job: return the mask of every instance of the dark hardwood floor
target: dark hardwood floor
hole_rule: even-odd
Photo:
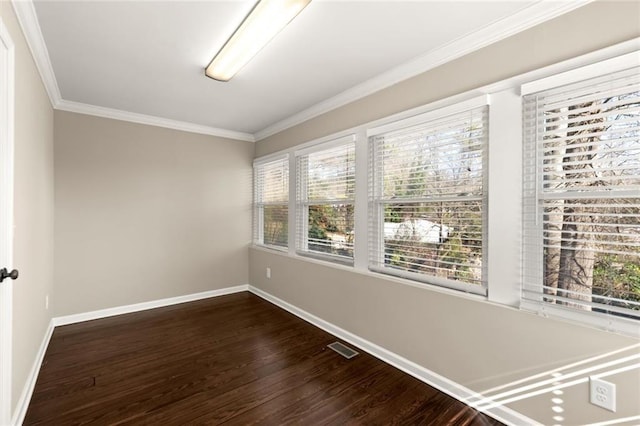
[[[348,360],[327,348],[336,338],[254,295],[247,292],[56,328],[45,356],[24,425],[117,424],[187,425],[192,424],[305,424],[499,425],[500,423],[365,353]]]

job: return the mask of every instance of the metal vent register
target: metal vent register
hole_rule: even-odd
[[[343,344],[339,342],[335,342],[328,345],[326,346],[328,347],[339,354],[348,359],[350,359],[354,357],[359,354],[359,353]]]

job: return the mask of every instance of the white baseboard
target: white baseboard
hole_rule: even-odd
[[[246,291],[248,291],[248,285],[242,285],[231,287],[163,299],[116,307],[59,317],[53,318],[54,326],[59,326],[114,316],[124,314],[142,311],[162,307],[204,299]]]
[[[11,424],[15,426],[22,425],[32,396],[42,363],[52,335],[54,330],[54,319],[51,319],[42,341],[31,369],[28,376],[17,404]]]
[[[332,334],[412,376],[460,401],[468,401],[472,398],[476,400],[483,398],[478,393],[386,349],[303,310],[256,287],[249,285],[249,291],[266,300],[284,309],[310,323]],[[498,406],[482,411],[486,414],[508,425],[539,425],[541,424],[505,406]]]

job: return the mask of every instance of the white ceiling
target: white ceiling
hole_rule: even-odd
[[[428,70],[430,59],[446,57],[448,47],[460,51],[460,41],[474,40],[474,33],[488,42],[522,29],[529,11],[540,11],[540,1],[314,1],[284,30],[229,82],[223,83],[205,77],[204,68],[251,8],[254,1],[89,1],[85,2],[38,0],[35,4],[35,11],[62,100],[250,134],[258,133],[304,111],[312,112],[318,104],[350,93],[357,97],[367,93],[357,90],[368,85],[369,92],[393,83],[382,78],[413,64]]]

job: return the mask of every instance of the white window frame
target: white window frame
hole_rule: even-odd
[[[382,189],[381,174],[374,170],[375,165],[370,163],[368,173],[370,182],[369,195],[370,222],[369,241],[369,269],[372,271],[445,287],[465,292],[487,296],[486,278],[487,226],[487,202],[488,184],[487,161],[488,129],[483,129],[485,134],[482,148],[483,170],[483,194],[479,197],[482,204],[482,273],[483,281],[481,285],[477,285],[456,281],[427,274],[420,274],[377,265],[385,265],[382,257],[384,253],[384,210],[385,202],[381,199],[380,194],[373,193]],[[366,134],[370,145],[370,162],[375,150],[373,137],[398,130],[408,129],[450,116],[465,113],[478,108],[490,106],[490,99],[488,95],[483,95],[405,119],[369,129]]]
[[[295,151],[294,156],[296,160],[296,165],[295,169],[296,177],[296,194],[295,198],[296,202],[295,212],[296,212],[295,242],[296,254],[303,256],[307,256],[348,265],[353,265],[353,258],[325,253],[314,252],[308,249],[308,208],[312,203],[307,200],[307,181],[299,173],[302,167],[301,161],[307,155],[348,145],[353,144],[355,150],[357,139],[355,133],[335,139],[314,145]],[[354,191],[353,198],[348,200],[342,200],[346,203],[353,204],[355,210],[356,196]],[[355,229],[354,231],[354,242],[356,238]],[[353,167],[355,170],[357,175],[357,167]]]
[[[524,275],[526,270],[543,270],[543,254],[541,250],[530,248],[526,245],[527,241],[523,241],[523,259],[522,294],[520,304],[521,309],[534,312],[546,317],[564,319],[581,324],[585,324],[606,330],[620,332],[640,337],[640,325],[639,321],[597,312],[568,309],[543,301],[543,282],[534,283],[528,282],[529,289],[533,286],[539,289],[540,297],[524,297],[525,285],[527,279]],[[640,51],[634,51],[626,54],[537,80],[525,83],[521,87],[521,96],[524,101],[524,96],[602,76],[634,67],[640,66]],[[523,194],[523,203],[532,207],[525,208],[524,215],[539,215],[539,183],[529,196]],[[543,240],[543,223],[536,217],[538,226],[535,231],[526,229],[527,219],[523,216],[523,236],[527,233],[534,233],[538,241]],[[536,177],[536,183],[540,180]]]
[[[281,161],[289,162],[290,155],[286,153],[266,156],[253,161],[253,191],[254,195],[253,210],[253,244],[264,248],[286,252],[288,250],[290,238],[289,237],[287,247],[264,243],[264,206],[272,204],[279,205],[282,203],[265,203],[261,202],[263,189],[258,183],[257,168],[264,166],[270,163]],[[288,198],[286,203],[289,211],[291,205],[290,188],[290,180]],[[291,177],[291,168],[288,164],[288,169],[289,177]],[[291,233],[288,223],[288,238]]]

